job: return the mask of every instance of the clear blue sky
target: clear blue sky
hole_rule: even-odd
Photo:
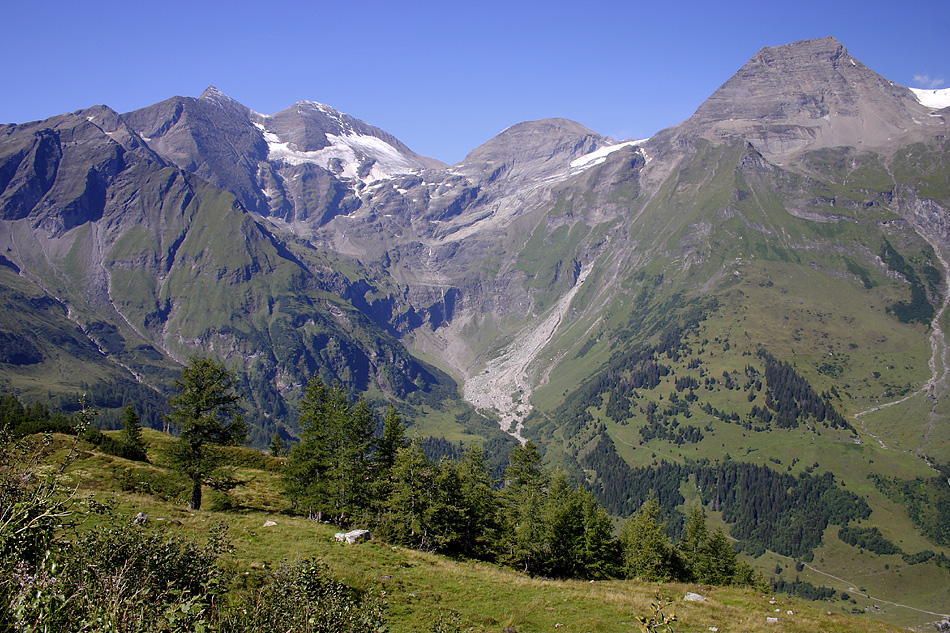
[[[646,137],[689,116],[703,100],[762,47],[831,35],[843,43],[852,55],[888,79],[906,85],[950,87],[950,0],[914,1],[840,0],[680,2],[519,0],[472,2],[399,1],[267,2],[201,0],[154,2],[4,0],[0,2],[0,122],[26,122],[102,103],[124,113],[176,95],[198,96],[210,83],[255,111],[272,114],[302,99],[323,102],[392,133],[417,152],[452,163],[505,128],[521,121],[558,116],[573,119],[600,133],[620,139]]]

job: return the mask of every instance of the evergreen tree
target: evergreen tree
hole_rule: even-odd
[[[330,498],[335,505],[341,524],[346,524],[367,513],[372,500],[371,495],[371,467],[370,454],[374,446],[376,424],[375,416],[361,395],[344,417],[339,439],[338,459],[336,463],[336,484]]]
[[[542,540],[543,552],[537,563],[538,570],[549,576],[569,578],[603,578],[611,576],[617,554],[612,535],[612,527],[609,517],[587,490],[573,487],[563,472],[558,471],[551,478],[545,502],[542,523],[543,536]]]
[[[502,493],[504,528],[505,533],[502,539],[504,561],[513,566],[523,568],[525,572],[536,573],[543,555],[543,515],[548,477],[541,469],[541,457],[535,444],[529,441],[513,450],[509,459],[509,465],[505,472],[506,486]]]
[[[693,582],[705,582],[707,562],[705,558],[709,538],[704,509],[700,504],[696,504],[691,507],[677,548],[684,566],[686,578]]]
[[[197,510],[201,506],[202,484],[212,473],[218,464],[206,445],[233,445],[242,443],[246,435],[246,428],[240,413],[240,397],[235,392],[235,377],[221,362],[214,359],[193,356],[174,383],[178,394],[169,400],[170,412],[166,418],[179,432],[179,438],[172,450],[171,457],[185,472],[192,481],[191,508]]]
[[[391,473],[392,491],[384,503],[379,528],[381,537],[391,542],[414,547],[427,548],[432,547],[432,540],[429,532],[428,521],[430,515],[431,497],[435,476],[435,469],[427,460],[418,442],[413,442],[410,446],[398,449]]]
[[[122,442],[125,446],[125,452],[130,459],[135,459],[143,461],[147,460],[147,448],[143,437],[138,415],[133,405],[129,404],[124,410],[122,422],[123,426],[122,438]]]
[[[655,496],[651,496],[621,528],[619,538],[622,548],[623,570],[626,577],[650,581],[667,581],[676,578],[674,552],[658,521],[660,507]]]
[[[459,470],[458,463],[444,458],[434,469],[428,506],[423,514],[423,523],[431,545],[435,550],[448,555],[460,555],[466,526],[470,518],[466,502],[464,486]]]
[[[459,554],[471,557],[490,558],[494,556],[500,531],[499,502],[490,473],[488,462],[483,449],[478,444],[467,448],[458,464],[457,469],[464,494],[462,504],[465,516],[462,526]]]
[[[740,571],[746,572],[743,568],[744,564],[739,561],[735,550],[721,528],[717,528],[709,537],[704,554],[704,575],[701,582],[717,585],[750,584],[751,578],[744,578]],[[749,569],[745,576],[751,576],[751,567]]]
[[[377,442],[376,454],[377,462],[385,469],[391,469],[395,461],[395,457],[399,449],[407,447],[409,442],[405,434],[405,427],[394,406],[390,405],[384,416],[384,425],[382,437]]]
[[[610,578],[618,575],[620,555],[619,542],[613,537],[613,525],[607,512],[597,501],[593,494],[582,488],[578,488],[578,493],[581,497],[581,504],[584,520],[583,540],[580,558],[581,564],[577,572],[580,577],[592,579]]]
[[[270,455],[273,457],[282,457],[286,451],[284,442],[279,431],[275,431],[271,440],[270,447]]]
[[[375,425],[373,414],[362,398],[354,405],[350,405],[342,388],[338,384],[328,389],[318,377],[309,382],[300,405],[301,441],[291,450],[285,474],[285,486],[294,507],[306,506],[311,514],[328,517],[340,525],[346,525],[367,510],[370,499],[370,471],[368,458],[372,444]]]

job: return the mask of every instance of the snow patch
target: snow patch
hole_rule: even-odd
[[[924,89],[910,88],[917,98],[920,103],[925,106],[934,109],[940,109],[950,107],[950,88],[942,89]]]
[[[374,136],[352,133],[341,136],[325,134],[330,145],[322,149],[314,151],[301,151],[288,142],[281,142],[277,135],[258,126],[269,148],[268,159],[281,161],[294,165],[312,163],[329,170],[330,163],[336,159],[340,161],[342,168],[341,177],[357,179],[361,165],[370,162],[374,162],[369,174],[361,179],[367,183],[390,179],[393,175],[410,173],[414,167],[410,159],[386,142]]]
[[[585,169],[605,162],[608,155],[626,147],[637,146],[649,139],[639,139],[620,143],[603,147],[594,151],[572,160],[569,166],[573,169]]]

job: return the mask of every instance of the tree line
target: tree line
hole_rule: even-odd
[[[544,470],[539,449],[530,441],[513,449],[502,481],[494,481],[482,447],[468,446],[458,459],[429,460],[418,441],[410,441],[399,415],[391,407],[385,415],[382,432],[377,437],[373,413],[362,398],[351,403],[343,389],[314,379],[308,385],[300,405],[301,440],[290,449],[284,474],[284,489],[294,511],[344,527],[369,527],[380,540],[452,556],[498,562],[533,575],[562,578],[627,578],[692,581],[714,584],[752,584],[756,579],[750,567],[741,561],[722,531],[709,532],[701,507],[692,509],[680,539],[675,545],[664,532],[658,499],[648,494],[615,536],[609,514],[588,489],[573,485],[563,471]]]

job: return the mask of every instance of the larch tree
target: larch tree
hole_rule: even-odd
[[[309,382],[300,405],[301,441],[291,449],[285,476],[285,487],[295,507],[306,506],[310,514],[328,518],[338,525],[346,525],[367,509],[370,501],[371,473],[369,457],[374,441],[375,421],[373,413],[362,398],[351,406],[341,386],[328,387],[317,377]]]
[[[660,507],[655,495],[651,495],[632,517],[625,522],[621,528],[619,536],[622,550],[623,569],[626,577],[650,581],[667,581],[676,578],[675,553],[659,522]]]
[[[170,413],[165,418],[180,434],[171,454],[173,461],[182,468],[192,483],[190,507],[195,510],[200,509],[202,498],[202,485],[219,465],[207,445],[240,445],[246,438],[246,428],[241,413],[241,397],[236,393],[235,376],[219,361],[212,358],[193,356],[174,383],[178,393],[169,400]]]
[[[129,404],[124,410],[122,422],[123,424],[122,441],[127,450],[127,454],[130,458],[143,461],[147,460],[147,448],[143,436],[138,415],[133,405]]]

